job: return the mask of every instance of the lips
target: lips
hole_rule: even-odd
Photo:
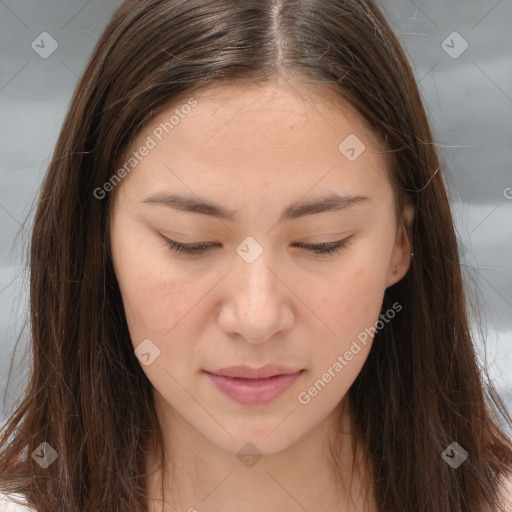
[[[207,372],[217,375],[228,377],[250,379],[263,379],[280,375],[287,375],[296,373],[300,371],[300,369],[294,369],[281,365],[269,365],[256,369],[245,366],[236,366]]]
[[[280,365],[268,365],[259,369],[255,369],[245,366],[238,366],[220,369],[211,372],[205,371],[205,373],[214,383],[219,390],[235,402],[245,405],[260,405],[269,403],[273,401],[292,385],[295,380],[302,374],[304,370],[287,367]]]

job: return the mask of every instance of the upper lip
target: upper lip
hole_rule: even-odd
[[[260,368],[251,368],[247,366],[237,366],[229,367],[217,370],[209,371],[207,373],[234,378],[257,379],[262,379],[280,375],[292,374],[300,372],[302,370],[280,365],[271,364]]]

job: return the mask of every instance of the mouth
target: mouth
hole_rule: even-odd
[[[213,382],[216,386],[218,390],[235,402],[244,405],[260,405],[267,404],[273,401],[288,389],[300,376],[305,370],[303,369],[299,370],[276,365],[271,365],[258,369],[254,369],[240,366],[211,371],[202,370]]]

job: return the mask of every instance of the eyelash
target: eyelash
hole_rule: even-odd
[[[346,238],[346,239],[333,242],[329,242],[317,244],[312,244],[296,242],[293,245],[304,248],[313,252],[318,255],[330,255],[338,252],[345,247],[348,241],[351,237]],[[193,244],[183,244],[173,240],[164,237],[170,249],[171,249],[177,253],[184,253],[190,255],[201,255],[209,248],[219,244],[217,244],[210,242],[204,242]]]

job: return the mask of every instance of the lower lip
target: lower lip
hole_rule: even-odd
[[[286,389],[290,387],[297,378],[301,375],[302,371],[296,373],[284,375],[280,375],[264,379],[245,379],[222,376],[205,372],[213,381],[219,390],[234,401],[244,405],[260,405],[270,403],[283,393]]]

